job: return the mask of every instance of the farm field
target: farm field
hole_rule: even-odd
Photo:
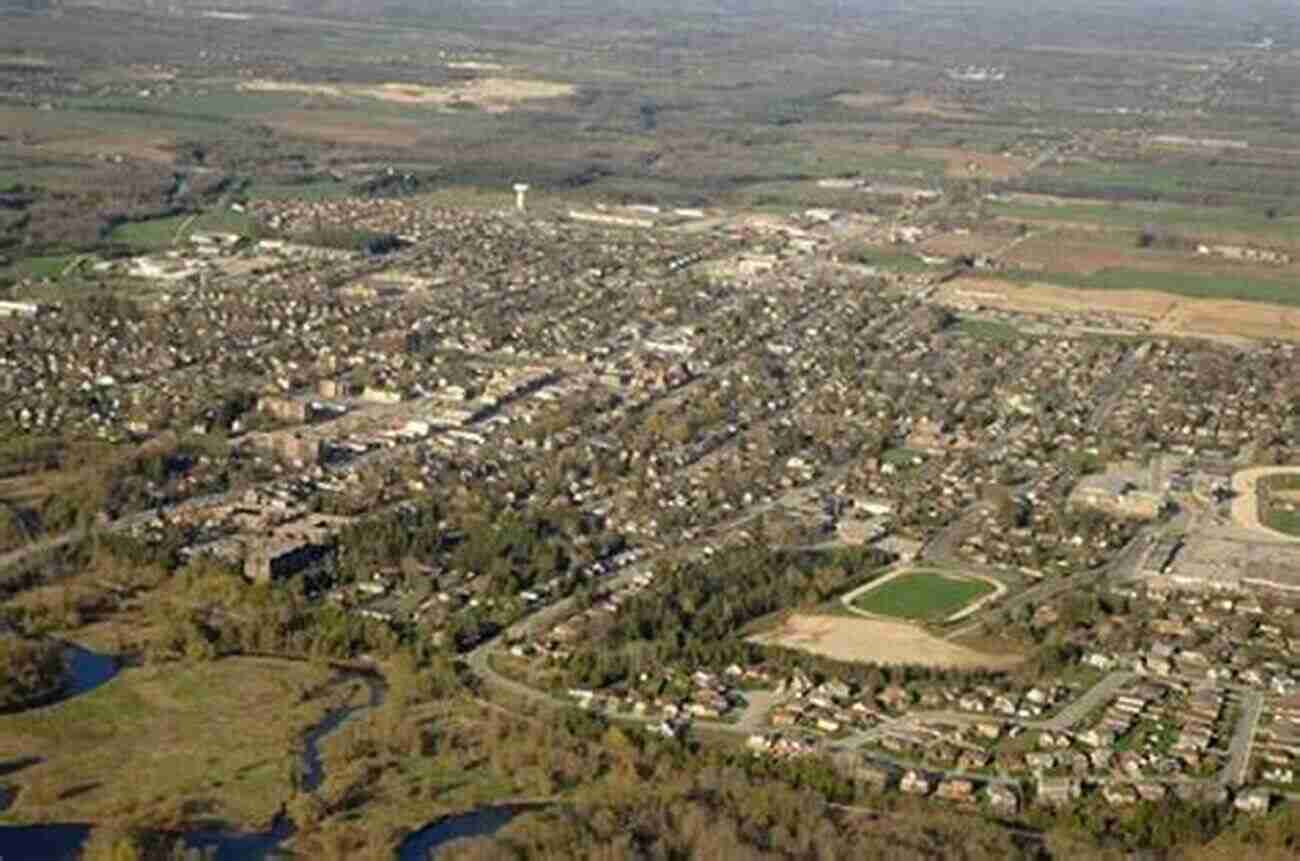
[[[1078,274],[1066,272],[1034,272],[1016,273],[1016,279],[1045,282],[1095,291],[1113,291],[1149,290],[1192,299],[1229,300],[1300,307],[1300,288],[1295,281],[1224,275],[1209,275],[1183,271],[1146,271],[1122,268],[1104,268],[1088,274]]]
[[[1300,340],[1300,304],[1283,306],[1266,303],[1201,298],[1189,299],[1150,289],[1088,289],[1035,281],[1008,280],[995,277],[962,277],[943,285],[936,294],[936,300],[960,309],[975,304],[988,308],[1037,315],[1111,315],[1124,325],[1116,333],[1155,332],[1173,336],[1262,338]]]
[[[1300,220],[1293,215],[1269,216],[1267,211],[1258,211],[1236,207],[1197,207],[1172,204],[1148,204],[1107,202],[1013,195],[1009,201],[990,203],[989,213],[998,217],[1040,223],[1090,226],[1112,231],[1135,231],[1150,225],[1176,232],[1188,238],[1230,241],[1245,239],[1291,247],[1300,246]]]
[[[856,608],[875,615],[894,617],[911,620],[939,620],[956,612],[973,601],[993,591],[994,587],[986,582],[935,571],[913,571],[888,580],[860,595],[853,603]]]

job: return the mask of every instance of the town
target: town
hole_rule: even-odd
[[[1295,791],[1300,543],[1287,533],[1298,469],[1260,466],[1294,454],[1295,345],[1279,341],[1228,349],[1210,341],[1113,338],[1093,326],[948,305],[942,285],[963,283],[963,262],[899,268],[897,228],[835,211],[762,219],[741,213],[531,214],[521,196],[516,208],[460,213],[396,199],[263,206],[258,214],[287,237],[276,241],[197,233],[162,261],[124,264],[141,287],[129,303],[9,305],[1,383],[13,394],[1,419],[9,436],[76,432],[158,453],[157,469],[113,477],[89,497],[99,527],[267,582],[304,578],[325,602],[466,651],[486,678],[681,734],[694,721],[743,734],[756,755],[784,757],[829,752],[858,779],[960,802],[982,797],[1000,811],[1035,801],[1059,805],[1095,791],[1113,805],[1189,792],[1258,812]],[[592,687],[554,681],[573,676],[576,654],[607,639],[625,604],[669,599],[662,566],[700,566],[753,541],[812,557],[854,554],[869,571],[941,571],[995,592],[968,613],[917,616],[843,602],[826,637],[775,634],[764,642],[872,664],[898,664],[890,614],[924,631],[910,661],[992,674],[984,684],[880,677],[862,682],[744,663],[705,667],[688,659]],[[527,519],[537,509],[567,512],[544,564],[475,557],[453,527],[435,550],[400,565],[369,567],[346,537],[364,519],[413,507],[430,488],[460,485]],[[1016,663],[960,645],[995,627],[1033,641],[1058,630],[1069,660],[1031,683],[993,672]],[[379,254],[314,247],[294,239],[295,224],[365,225],[407,248]],[[876,266],[847,250],[891,246]],[[1259,522],[1260,510],[1281,515],[1281,531]],[[124,263],[81,265],[107,275]]]

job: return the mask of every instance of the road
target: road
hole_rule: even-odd
[[[1076,574],[1067,578],[1045,581],[1013,596],[995,607],[990,608],[989,612],[1013,611],[1023,606],[1040,604],[1071,591],[1075,591],[1113,574],[1124,574],[1127,567],[1130,573],[1134,572],[1150,546],[1150,539],[1147,532],[1140,532],[1107,564],[1093,571]],[[945,634],[944,639],[953,640],[978,632],[985,623],[983,619],[976,619]]]
[[[1071,728],[1097,708],[1106,703],[1121,689],[1136,678],[1136,674],[1129,672],[1114,672],[1105,677],[1080,697],[1058,712],[1054,717],[1047,720],[1026,724],[1039,729],[1051,731],[1059,731]]]
[[[52,550],[67,546],[80,540],[88,534],[86,530],[77,529],[32,543],[0,555],[0,570],[21,566],[26,562]]]
[[[1026,720],[1003,715],[940,710],[926,711],[914,711],[857,734],[850,739],[853,744],[876,742],[891,729],[907,727],[918,724],[933,723],[959,725],[971,725],[985,723],[1016,724],[1030,730],[1059,732],[1070,729],[1097,708],[1105,704],[1121,689],[1137,677],[1134,673],[1119,671],[1109,674],[1051,718],[1040,720]]]
[[[1250,753],[1264,701],[1263,694],[1255,691],[1242,691],[1242,713],[1235,728],[1228,752],[1228,762],[1218,778],[1220,784],[1235,786],[1241,786],[1247,778]]]

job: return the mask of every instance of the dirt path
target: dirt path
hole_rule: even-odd
[[[1231,505],[1232,519],[1236,525],[1265,538],[1296,543],[1300,543],[1300,536],[1294,536],[1269,528],[1259,520],[1258,483],[1261,479],[1276,475],[1300,475],[1300,465],[1286,467],[1260,467],[1243,470],[1234,474],[1232,481],[1234,496]]]

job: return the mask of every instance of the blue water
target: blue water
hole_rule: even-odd
[[[91,830],[91,826],[78,824],[50,824],[30,826],[0,826],[0,861],[77,861]],[[288,856],[278,848],[292,833],[292,828],[286,820],[280,820],[270,831],[259,833],[245,833],[217,830],[197,830],[186,833],[183,838],[184,848],[210,851],[204,858],[216,861],[259,861]]]
[[[66,824],[62,825],[47,825],[0,827],[0,861],[31,861],[36,858],[45,861],[76,861],[80,856],[80,850],[91,830],[89,825]]]
[[[68,644],[64,653],[67,664],[67,680],[64,689],[55,702],[86,693],[101,686],[113,678],[119,670],[118,661],[112,656],[95,653],[74,644]]]
[[[301,789],[309,793],[318,791],[324,777],[324,771],[320,756],[319,743],[359,712],[375,708],[382,704],[384,695],[382,685],[371,676],[360,673],[348,673],[343,676],[344,680],[359,679],[365,683],[369,690],[369,701],[367,705],[338,710],[328,713],[323,720],[305,733],[302,761]]]
[[[257,833],[245,833],[222,830],[197,830],[186,832],[183,838],[184,848],[201,850],[212,853],[202,856],[209,861],[260,861],[283,857],[291,857],[287,851],[280,848],[281,844],[293,834],[293,825],[280,816],[269,831]]]
[[[437,849],[454,840],[468,838],[493,835],[519,814],[535,807],[525,806],[500,806],[485,808],[465,814],[444,818],[411,834],[400,844],[397,855],[399,861],[427,861]]]

